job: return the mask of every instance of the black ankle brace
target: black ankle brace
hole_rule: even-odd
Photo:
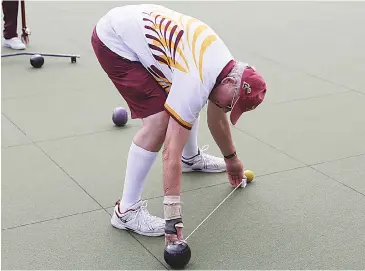
[[[179,223],[183,224],[182,223],[182,218],[176,218],[178,219],[166,220],[165,229],[165,233],[168,234],[173,234],[177,235],[177,231],[175,225]]]

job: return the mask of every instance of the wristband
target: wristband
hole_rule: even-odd
[[[236,157],[236,150],[235,152],[229,155],[223,157],[226,159],[230,159],[234,157],[235,155]]]
[[[164,199],[163,204],[164,202],[164,216],[165,220],[169,220],[178,219],[182,217],[181,204],[180,200],[180,196],[165,196]]]

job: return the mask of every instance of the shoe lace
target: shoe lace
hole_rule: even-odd
[[[152,216],[147,209],[147,201],[143,201],[140,207],[137,212],[137,216],[141,217],[142,219],[142,223],[151,223],[155,222],[158,218],[156,216]]]
[[[202,153],[208,150],[209,146],[208,144],[206,145],[204,145],[200,150]]]

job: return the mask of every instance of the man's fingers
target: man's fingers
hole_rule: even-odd
[[[235,179],[235,185],[236,187],[240,185],[242,180],[238,175]]]
[[[175,225],[176,233],[177,234],[169,234],[165,233],[165,246],[169,244],[170,243],[178,241],[183,240],[183,225],[182,223],[178,223]]]
[[[228,178],[230,183],[231,183],[232,186],[235,186],[235,183],[232,175],[228,174]]]
[[[176,241],[178,241],[178,239],[177,235],[173,234],[165,234],[165,245],[167,245],[169,243]]]
[[[238,186],[240,182],[239,177],[238,175],[231,175],[231,182],[232,186],[236,187]]]
[[[183,240],[183,231],[181,227],[176,227],[177,233],[177,239],[179,240]]]

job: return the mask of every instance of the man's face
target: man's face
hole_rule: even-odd
[[[239,94],[233,79],[227,78],[222,81],[222,82],[217,88],[219,95],[217,95],[216,99],[211,101],[220,108],[226,113],[231,111],[235,103],[238,99]]]

